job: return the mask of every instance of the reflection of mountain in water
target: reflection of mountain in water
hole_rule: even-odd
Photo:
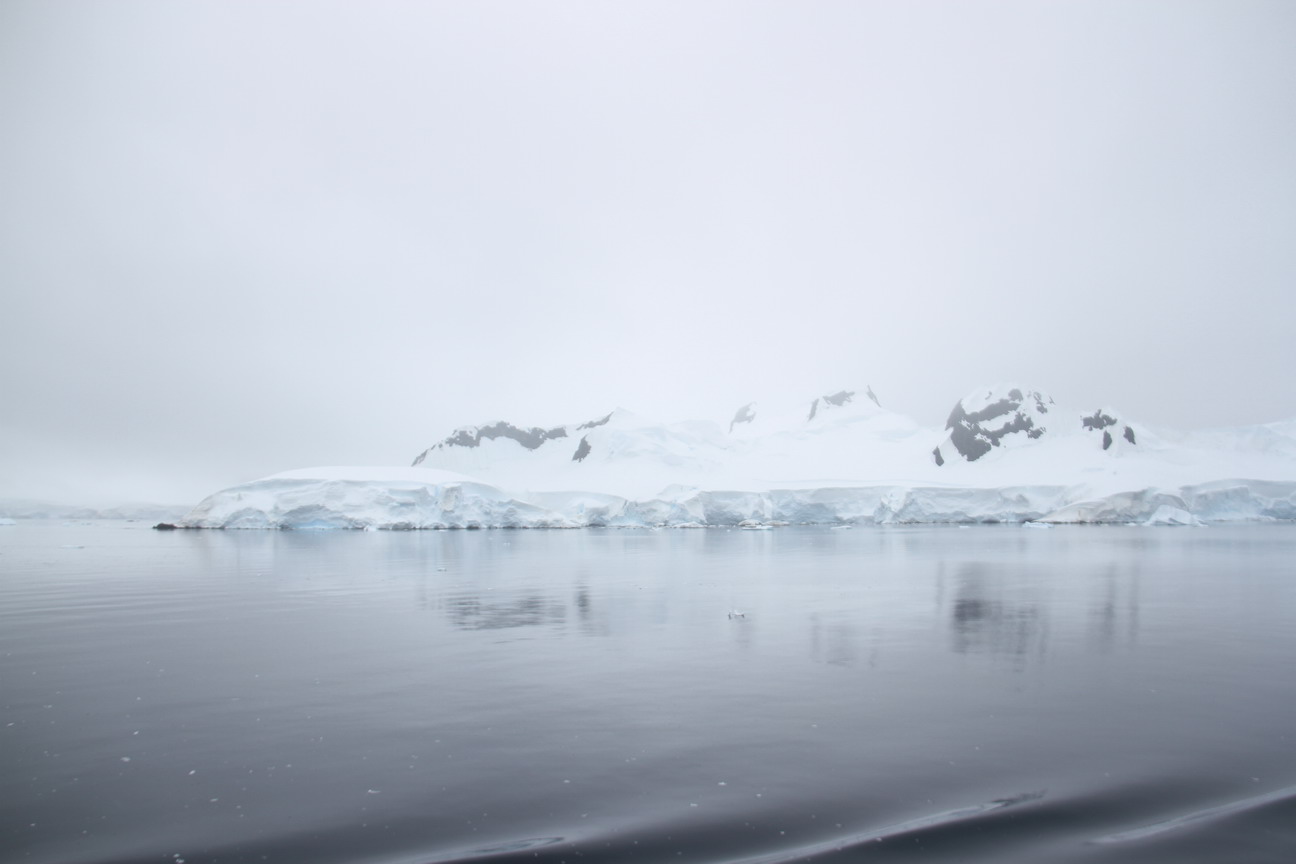
[[[812,614],[810,622],[811,655],[813,659],[833,665],[852,666],[858,661],[857,630],[853,623],[846,621],[826,621],[818,614]]]
[[[581,634],[588,636],[607,636],[611,634],[611,629],[605,604],[595,605],[589,588],[583,577],[576,585],[573,601],[576,617],[579,623]]]
[[[1130,569],[1125,579],[1115,563],[1108,565],[1102,577],[1096,580],[1089,608],[1088,621],[1088,635],[1090,644],[1103,651],[1110,651],[1121,638],[1131,646],[1136,642],[1139,620],[1139,573],[1137,568]]]
[[[975,597],[966,597],[956,600],[953,612],[954,647],[958,653],[983,652],[1024,656],[1033,646],[1043,650],[1041,613],[1037,605],[993,601]]]
[[[958,571],[956,592],[951,613],[951,631],[954,650],[959,653],[985,653],[1023,658],[1030,653],[1044,653],[1047,637],[1047,620],[1039,603],[1008,597],[1002,581],[993,575],[988,565],[976,562],[963,564]]]
[[[1085,567],[1069,585],[1080,592],[1067,598],[1058,594],[1065,589],[1049,577],[1047,568],[1036,573],[1004,573],[1002,569],[983,562],[967,562],[958,567],[948,611],[952,650],[961,653],[979,653],[1012,657],[1022,660],[1031,655],[1044,655],[1051,637],[1060,635],[1063,641],[1081,637],[1092,650],[1107,652],[1123,644],[1135,644],[1139,625],[1139,569],[1107,560]]]
[[[464,594],[447,597],[445,606],[452,623],[457,629],[474,630],[501,629],[564,623],[567,615],[567,607],[538,593],[521,595],[510,599],[484,600],[479,594]]]

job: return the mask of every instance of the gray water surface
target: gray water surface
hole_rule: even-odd
[[[677,861],[700,862],[853,861],[1296,861],[1296,525],[1258,525],[1201,529],[945,527],[429,532],[156,532],[139,523],[31,523],[0,528],[0,862],[240,862]]]

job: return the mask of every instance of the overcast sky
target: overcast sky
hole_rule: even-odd
[[[805,397],[870,383],[884,404],[936,427],[961,395],[995,381],[1018,381],[1076,405],[1112,405],[1145,424],[1189,428],[1296,417],[1296,2],[751,2],[29,2],[5,0],[0,22],[0,497],[191,502],[218,488],[291,468],[330,464],[405,464],[456,426],[505,419],[528,425],[583,421],[620,405],[653,417],[726,420],[751,398]]]

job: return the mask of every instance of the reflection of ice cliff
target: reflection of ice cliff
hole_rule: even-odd
[[[1184,435],[1150,430],[1108,407],[1070,412],[1039,391],[1005,384],[973,393],[956,404],[943,431],[929,430],[885,408],[870,388],[831,391],[783,406],[751,402],[725,413],[722,422],[656,423],[621,409],[569,426],[536,426],[499,422],[460,428],[419,454],[411,468],[321,468],[289,472],[218,492],[202,502],[180,522],[185,527],[326,529],[331,528],[408,529],[534,527],[732,526],[744,522],[808,524],[968,523],[993,522],[1196,524],[1218,520],[1296,520],[1296,421]]]

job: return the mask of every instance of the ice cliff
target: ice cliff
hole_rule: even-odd
[[[446,472],[404,469],[405,474],[359,469],[324,468],[290,472],[228,489],[206,498],[180,523],[183,527],[206,528],[423,530],[428,529],[629,527],[736,527],[799,524],[840,525],[1027,522],[1053,524],[1082,523],[1196,524],[1220,521],[1296,520],[1296,481],[1231,480],[1169,489],[1146,489],[1090,498],[1082,490],[1053,486],[1014,486],[987,488],[894,485],[775,489],[763,491],[713,490],[675,487],[649,498],[633,499],[597,492],[541,492],[519,495]]]

